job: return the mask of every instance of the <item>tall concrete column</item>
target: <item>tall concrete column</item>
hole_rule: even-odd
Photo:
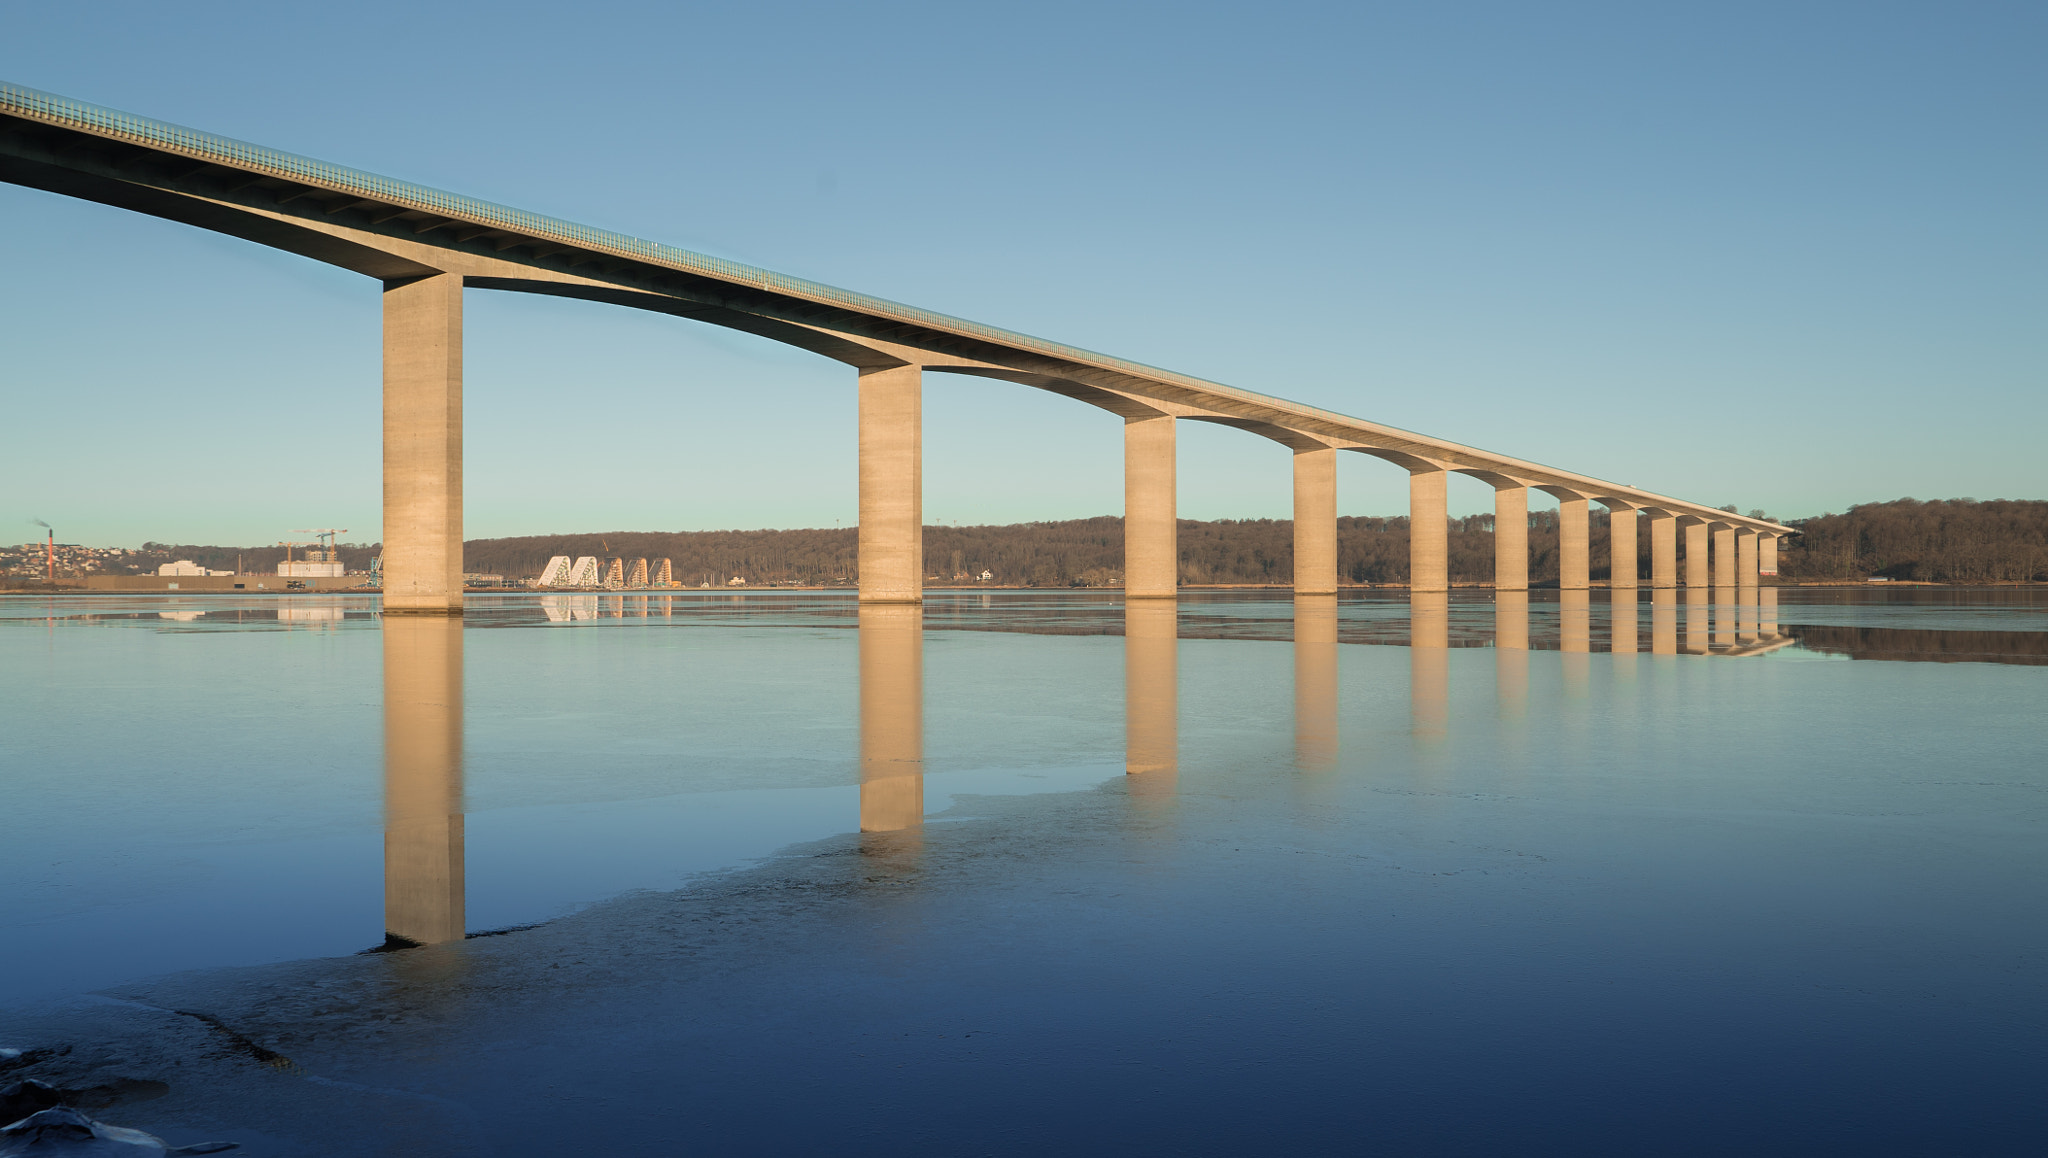
[[[1671,514],[1661,511],[1649,511],[1651,539],[1651,585],[1653,589],[1675,589],[1678,584],[1678,574],[1676,548],[1676,535],[1677,521]]]
[[[861,778],[859,811],[861,832],[896,831],[921,827],[923,815],[922,640],[922,607],[875,603],[858,609],[859,691]]]
[[[1410,592],[1443,592],[1448,590],[1447,551],[1447,472],[1441,468],[1411,469],[1410,536]]]
[[[1338,588],[1336,465],[1337,451],[1330,446],[1294,452],[1294,591],[1296,595],[1334,595]]]
[[[1581,496],[1559,498],[1560,534],[1560,589],[1584,591],[1589,587],[1589,523],[1588,500]]]
[[[1702,521],[1694,519],[1688,521],[1681,517],[1685,531],[1685,584],[1688,588],[1703,589],[1709,585],[1708,526]]]
[[[1496,485],[1494,538],[1496,591],[1526,591],[1528,584],[1528,521],[1527,488],[1519,485]]]
[[[858,548],[859,601],[878,603],[914,603],[922,601],[923,561],[921,447],[921,368],[915,365],[859,372],[859,503]]]
[[[390,943],[432,944],[463,940],[466,928],[463,778],[463,645],[461,619],[445,616],[390,616],[383,621],[385,772],[385,929]]]
[[[462,433],[462,277],[439,274],[413,280],[386,282],[383,293],[383,612],[388,615],[460,615],[462,611],[463,538]]]
[[[1610,504],[1610,590],[1636,590],[1639,585],[1638,513],[1635,508]]]
[[[1764,533],[1759,535],[1759,544],[1758,575],[1763,578],[1776,578],[1778,573],[1778,552],[1780,536],[1770,533]]]
[[[1758,583],[1758,535],[1755,531],[1739,528],[1736,532],[1736,584],[1742,587],[1755,587]]]
[[[1175,597],[1177,589],[1176,427],[1173,415],[1126,419],[1125,593],[1127,598]]]
[[[1717,587],[1735,587],[1736,564],[1735,551],[1735,531],[1732,526],[1716,525],[1712,531],[1713,585]]]

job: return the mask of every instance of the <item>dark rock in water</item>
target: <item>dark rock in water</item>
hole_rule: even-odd
[[[11,1124],[40,1111],[66,1104],[66,1092],[36,1079],[26,1079],[0,1089],[0,1125]]]
[[[56,1049],[38,1048],[25,1049],[6,1047],[0,1047],[0,1072],[24,1068],[61,1056],[69,1052],[69,1046]]]
[[[102,1124],[67,1106],[57,1106],[40,1111],[0,1129],[0,1158],[29,1158],[45,1154],[57,1158],[149,1158],[154,1155],[201,1155],[235,1148],[236,1143],[210,1142],[181,1147],[169,1147],[158,1137],[141,1131]]]
[[[100,1085],[76,1089],[60,1088],[36,1079],[30,1078],[0,1088],[0,1125],[10,1124],[42,1110],[58,1106],[66,1106],[76,1109],[102,1109],[128,1102],[148,1100],[164,1096],[170,1088],[163,1082],[118,1077]]]

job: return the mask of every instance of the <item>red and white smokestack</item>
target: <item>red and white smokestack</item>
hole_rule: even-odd
[[[46,550],[47,582],[54,585],[54,528],[47,528]]]

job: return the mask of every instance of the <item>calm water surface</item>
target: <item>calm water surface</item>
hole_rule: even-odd
[[[1510,597],[1194,595],[1152,606],[1087,592],[934,592],[925,609],[858,609],[842,593],[472,596],[465,622],[383,618],[364,598],[1,598],[0,1034],[91,1037],[108,1000],[154,1010],[191,985],[254,1040],[287,1041],[363,1088],[421,1092],[470,1116],[419,1126],[444,1152],[543,1153],[567,1109],[603,1103],[624,1118],[615,1153],[663,1153],[680,1138],[728,1152],[1021,1152],[1049,1147],[1232,1153],[1389,1146],[1398,1152],[2038,1152],[2048,1008],[2048,671],[2048,602],[2039,591],[1912,588]],[[511,979],[577,937],[576,959],[653,950],[639,909],[808,871],[834,848],[887,853],[875,872],[807,889],[778,934],[915,884],[921,917],[819,927],[773,960],[681,986],[671,963],[659,1001],[577,982],[586,1020],[559,1024]],[[254,1003],[404,962],[446,959],[502,979],[448,1025],[494,1062],[371,1062],[349,1033]],[[243,1138],[251,1153],[330,1153],[282,1123],[309,1119],[304,1082],[226,1097],[181,1092],[110,1120]],[[877,1004],[849,998],[867,984],[914,1007],[994,1046],[890,1046],[917,1083],[895,1088],[869,1073]],[[546,1041],[586,1079],[524,1072],[511,1044]],[[645,1079],[697,1050],[728,1087]],[[805,1036],[844,1030],[848,1046],[759,1031],[802,1010]],[[923,1125],[836,1135],[826,1122],[894,1116]],[[599,1059],[591,1026],[645,1001],[645,1025],[614,1023]],[[400,1127],[359,1106],[343,1115],[369,1138]],[[463,935],[455,946],[358,957],[366,949]],[[714,1045],[690,1036],[755,1000]],[[363,1002],[359,1022],[395,1017],[390,994]],[[1133,1100],[1102,1102],[1102,1084],[1128,1080]],[[787,1083],[806,1113],[761,1092]]]

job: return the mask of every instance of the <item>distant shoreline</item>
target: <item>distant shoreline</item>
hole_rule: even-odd
[[[237,597],[376,596],[383,592],[375,587],[326,588],[313,590],[257,589],[119,590],[60,584],[0,584],[0,596],[66,595],[94,597]],[[464,595],[697,596],[798,592],[859,592],[854,584],[645,588],[556,588],[514,587],[464,588]],[[1759,584],[1759,589],[1820,588],[1992,588],[2048,586],[2042,581],[1945,582],[1914,580],[1813,579]],[[1026,591],[1069,593],[1123,593],[1120,586],[1034,586],[990,583],[969,585],[928,585],[922,590],[955,592]],[[1178,589],[1185,592],[1239,591],[1291,591],[1291,584],[1187,584]],[[1340,592],[1409,590],[1407,583],[1339,584]],[[1493,591],[1492,583],[1454,583],[1451,591]],[[1560,590],[1555,583],[1530,585],[1528,592],[1554,592]],[[1607,581],[1593,581],[1586,590],[1612,590]],[[1660,590],[1644,584],[1637,591]],[[1663,590],[1688,590],[1682,586]]]

